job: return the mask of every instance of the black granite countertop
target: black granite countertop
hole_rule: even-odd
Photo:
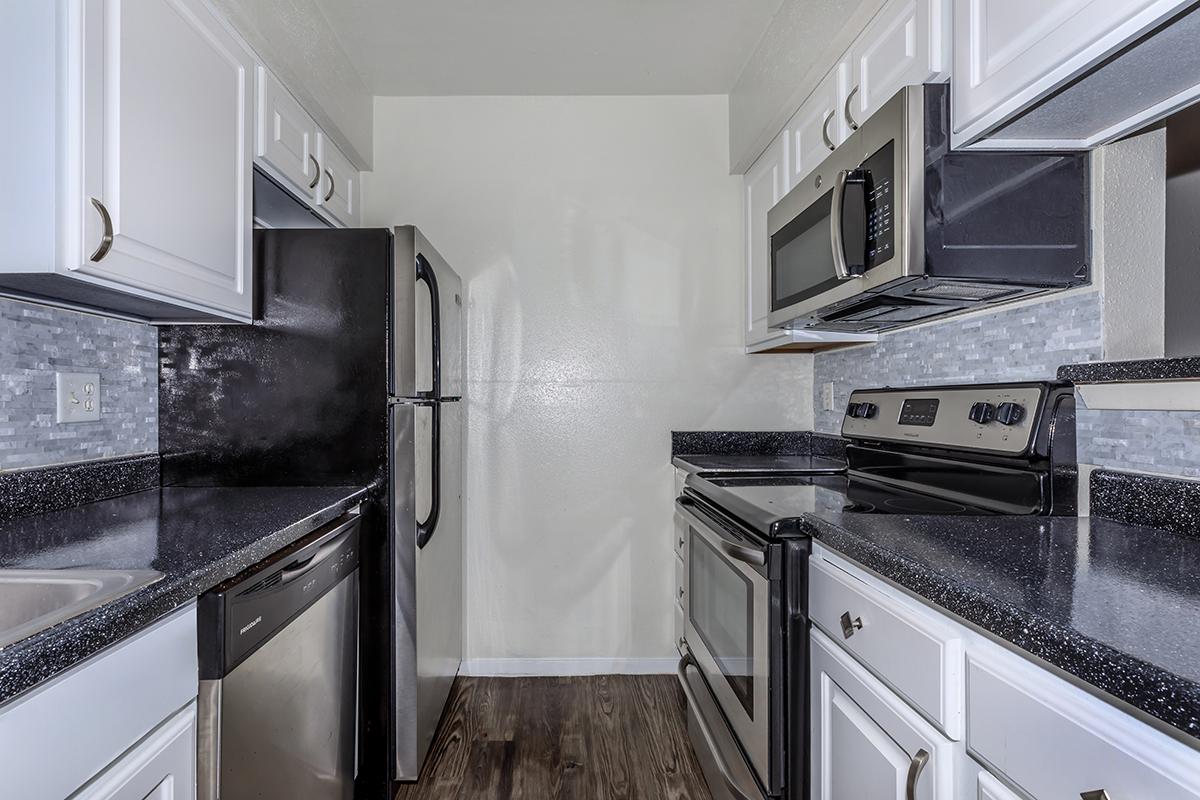
[[[1083,384],[1129,382],[1133,383],[1178,380],[1200,379],[1200,357],[1187,357],[1118,361],[1082,363],[1061,366],[1058,370],[1058,379]]]
[[[163,580],[0,650],[0,704],[139,630],[225,580],[346,512],[365,498],[365,489],[354,487],[249,488],[169,488],[153,489],[46,514],[0,523],[0,568],[58,569],[62,568],[151,569],[164,573]]]
[[[672,465],[689,473],[710,471],[733,472],[796,471],[821,470],[836,471],[845,469],[845,460],[817,455],[685,455],[672,458]]]
[[[1196,739],[1200,739],[1200,637],[1196,634],[1200,611],[1200,538],[1104,518],[877,514],[846,511],[845,479],[838,476],[814,477],[801,487],[766,482],[708,481],[691,474],[688,483],[758,530],[790,521],[789,530],[811,533],[815,540],[958,617]]]

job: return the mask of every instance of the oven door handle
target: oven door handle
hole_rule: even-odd
[[[716,534],[719,540],[718,545],[722,552],[734,559],[755,566],[761,567],[766,565],[766,554],[763,550],[742,544],[740,539],[736,539],[716,520],[703,513],[692,500],[680,497],[676,502],[680,509],[680,513],[702,527]]]
[[[677,667],[677,674],[687,702],[694,710],[693,715],[718,769],[729,791],[736,800],[763,800],[746,794],[733,779],[732,773],[707,719],[703,713],[701,704],[687,676],[687,668],[691,666],[702,672],[700,666],[690,651],[685,649]]]

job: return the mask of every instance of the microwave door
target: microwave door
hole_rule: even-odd
[[[839,260],[835,258],[833,244],[834,200],[838,193],[836,185],[818,198],[801,213],[770,237],[770,264],[771,312],[777,312],[822,294],[838,286],[841,282]]]

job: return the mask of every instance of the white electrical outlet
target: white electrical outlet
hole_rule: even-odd
[[[834,382],[826,382],[822,384],[822,406],[824,411],[831,411],[835,410],[834,401]]]
[[[68,373],[58,372],[56,375],[57,423],[69,423],[95,421],[100,420],[100,375],[96,373]]]

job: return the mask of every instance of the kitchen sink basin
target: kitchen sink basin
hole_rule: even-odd
[[[0,648],[30,636],[40,631],[103,605],[162,578],[162,573],[150,570],[47,570],[0,569]]]

